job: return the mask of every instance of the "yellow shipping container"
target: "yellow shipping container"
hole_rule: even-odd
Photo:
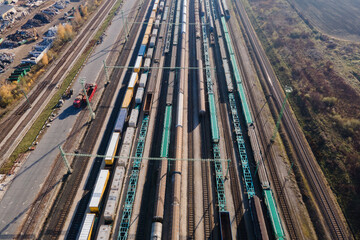
[[[147,45],[149,40],[149,35],[145,35],[142,42],[142,45]]]
[[[125,96],[123,101],[122,108],[128,108],[131,102],[133,94],[133,89],[127,89]]]

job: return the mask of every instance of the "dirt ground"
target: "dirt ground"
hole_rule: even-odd
[[[355,0],[287,0],[295,6],[298,11],[316,27],[328,34],[336,37],[342,39],[360,42],[360,6],[359,1]]]

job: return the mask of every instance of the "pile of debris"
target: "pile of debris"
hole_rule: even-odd
[[[20,44],[17,42],[6,40],[2,42],[0,46],[0,49],[10,49],[18,47]]]
[[[44,36],[44,38],[52,38],[56,37],[57,31],[57,26],[55,26],[50,28],[43,34]]]
[[[27,29],[35,27],[39,27],[43,25],[51,22],[52,16],[49,15],[42,12],[37,14],[32,18],[34,19],[30,19],[20,28],[25,29]]]
[[[54,5],[53,3],[53,7],[57,8],[58,9],[64,9],[67,5],[69,2],[70,1],[59,0],[61,1],[57,1]]]
[[[9,65],[14,61],[14,56],[15,56],[14,54],[6,53],[0,53],[0,73],[3,73],[8,66]]]
[[[50,6],[49,8],[42,10],[42,13],[47,15],[50,16],[54,16],[58,14],[59,14],[59,12],[58,8],[54,7],[55,6]]]
[[[7,39],[15,42],[19,42],[26,39],[33,38],[35,37],[35,35],[33,31],[19,30],[18,29],[15,33],[7,36]]]

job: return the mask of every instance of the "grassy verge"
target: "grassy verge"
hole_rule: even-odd
[[[122,0],[118,0],[98,30],[93,39],[92,39],[83,53],[72,68],[64,80],[59,89],[54,95],[38,118],[36,120],[33,125],[11,155],[9,159],[2,165],[0,169],[0,173],[7,173],[10,171],[19,155],[27,152],[29,148],[35,140],[37,136],[53,111],[55,106],[58,102],[63,94],[71,83],[91,52],[95,44],[107,28],[115,14],[116,10],[120,7]]]

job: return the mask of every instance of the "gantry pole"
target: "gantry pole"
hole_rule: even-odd
[[[95,118],[95,113],[94,113],[90,104],[90,101],[89,101],[85,87],[85,79],[83,78],[81,78],[80,81],[81,84],[84,92],[84,94],[86,98],[87,105],[89,110],[91,119],[94,120]]]

